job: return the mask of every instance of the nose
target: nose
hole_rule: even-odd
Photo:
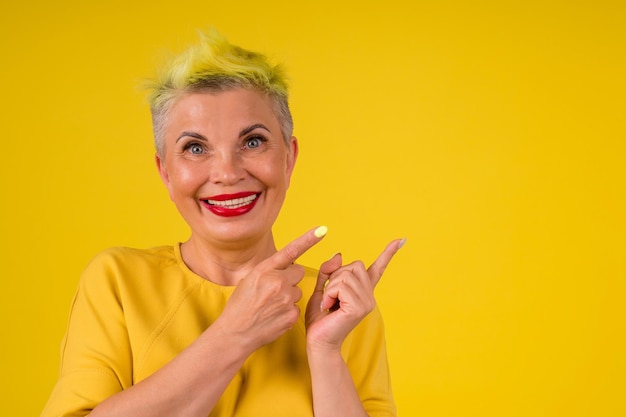
[[[235,184],[243,179],[245,175],[245,170],[242,162],[238,155],[230,153],[217,153],[210,160],[210,181],[216,184],[229,185]]]

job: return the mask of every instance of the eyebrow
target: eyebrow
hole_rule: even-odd
[[[195,132],[185,131],[183,132],[182,132],[176,140],[176,142],[177,142],[184,137],[192,137],[200,140],[207,141],[209,140],[204,136]]]
[[[272,132],[263,124],[261,123],[257,123],[243,129],[240,131],[239,136],[240,137],[244,136],[256,129],[259,128],[263,129],[270,133]]]

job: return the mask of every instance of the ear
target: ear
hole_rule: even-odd
[[[289,141],[288,146],[287,160],[286,169],[286,173],[289,185],[291,176],[293,172],[299,151],[298,142],[296,137],[292,136]]]
[[[155,153],[155,161],[159,174],[169,193],[171,198],[171,196],[170,181],[168,173],[163,160],[159,154],[159,152]]]

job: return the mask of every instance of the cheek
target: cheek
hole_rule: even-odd
[[[263,165],[258,171],[258,177],[269,186],[278,187],[283,187],[288,184],[289,178],[286,167],[286,164],[284,160],[274,161]]]
[[[178,164],[170,174],[171,193],[178,195],[193,193],[203,182],[202,170],[200,166],[184,165]]]

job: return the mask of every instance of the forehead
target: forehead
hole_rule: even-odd
[[[171,108],[169,113],[170,125],[193,123],[207,123],[213,125],[217,125],[237,123],[246,123],[252,121],[258,121],[278,123],[273,111],[271,100],[267,95],[251,89],[238,88],[219,92],[196,92],[183,95]]]

